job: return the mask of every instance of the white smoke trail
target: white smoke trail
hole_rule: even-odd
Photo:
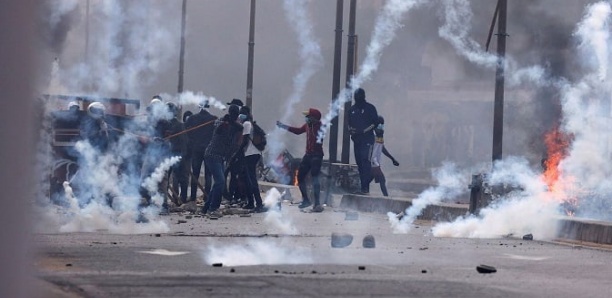
[[[425,0],[388,0],[377,17],[371,40],[366,50],[366,57],[360,66],[358,74],[350,80],[350,88],[343,89],[338,96],[329,106],[329,111],[324,116],[322,120],[322,126],[318,134],[318,143],[322,142],[331,125],[331,121],[337,116],[345,103],[350,101],[352,93],[366,81],[370,79],[372,75],[378,68],[382,51],[394,40],[396,31],[402,26],[401,22],[403,17],[408,11],[417,6],[426,2]]]
[[[299,55],[301,63],[299,70],[293,79],[293,89],[285,103],[285,109],[279,121],[286,123],[291,117],[295,117],[294,112],[295,105],[299,103],[303,97],[308,83],[312,77],[323,65],[323,58],[320,46],[318,42],[314,37],[312,21],[308,13],[307,6],[310,0],[285,0],[283,2],[286,18],[297,36],[300,47]],[[282,129],[275,127],[268,135],[268,143],[267,152],[269,161],[273,162],[285,148],[283,137],[285,133]]]
[[[465,0],[442,0],[445,19],[445,24],[439,30],[439,35],[450,43],[458,53],[473,63],[489,67],[494,67],[497,63],[497,55],[491,54],[483,51],[479,44],[469,37],[469,30],[473,14],[471,10],[469,1]]]
[[[441,168],[435,170],[433,174],[438,182],[438,186],[429,188],[420,194],[417,198],[413,200],[411,206],[404,211],[404,216],[399,220],[396,214],[391,212],[387,213],[392,228],[394,233],[406,233],[410,230],[410,226],[427,206],[436,204],[445,201],[451,200],[466,192],[468,188],[468,184],[469,174],[464,172],[460,173],[454,164],[450,163],[444,163]]]
[[[458,54],[474,64],[487,68],[496,68],[498,61],[498,55],[484,51],[480,44],[471,38],[469,34],[473,15],[469,0],[442,0],[442,6],[444,19],[444,23],[438,30],[439,36],[448,41]],[[519,67],[510,55],[506,55],[503,61],[505,72],[505,77],[511,86],[526,82],[540,86],[554,84],[545,79],[546,73],[543,67],[536,65],[525,67]]]
[[[161,94],[161,97],[165,99],[167,98],[171,100],[168,101],[175,101],[182,105],[203,105],[207,104],[217,109],[224,110],[228,107],[223,102],[211,96],[204,95],[203,92],[184,91],[176,96],[173,96],[169,94]]]
[[[269,209],[265,217],[264,221],[269,224],[274,228],[280,230],[281,233],[289,235],[298,235],[299,233],[298,229],[297,229],[289,218],[284,217],[280,210],[278,205],[280,201],[282,196],[280,192],[275,188],[271,188],[266,194],[263,200],[264,206]]]
[[[151,6],[145,1],[131,1],[107,0],[105,1],[91,1],[89,11],[89,45],[86,59],[80,59],[59,72],[61,83],[68,90],[75,93],[99,94],[105,96],[119,96],[131,98],[142,98],[144,87],[152,83],[157,73],[165,67],[177,49],[173,46],[174,42],[178,37],[173,35],[167,27],[165,12],[172,3],[157,3]],[[65,13],[72,1],[52,1],[53,12],[50,23],[59,16]],[[82,30],[83,26],[76,26],[66,29],[71,31]],[[81,31],[76,34],[71,34],[72,38],[81,37]],[[84,5],[80,5],[80,13],[85,14]]]
[[[579,48],[585,49],[584,57],[592,57],[594,61],[591,62],[598,67],[598,76],[600,80],[606,79],[607,74],[609,49],[608,51],[609,27],[609,18],[612,11],[609,3],[604,1],[592,4],[587,7],[587,12],[580,24],[576,33],[580,40]],[[595,55],[590,55],[593,51]]]
[[[286,264],[309,264],[313,262],[310,250],[304,249],[298,249],[291,247],[284,247],[275,240],[262,239],[251,240],[244,244],[227,245],[225,246],[209,245],[206,250],[202,255],[205,263],[211,265],[211,264],[220,263],[224,266],[240,266],[263,265]]]
[[[164,196],[159,193],[158,187],[159,183],[163,180],[166,175],[168,171],[172,166],[180,161],[181,157],[179,156],[173,156],[162,161],[159,166],[157,166],[152,174],[143,181],[142,186],[146,189],[151,193],[153,193],[152,198],[153,202],[157,205],[161,205],[163,202]]]

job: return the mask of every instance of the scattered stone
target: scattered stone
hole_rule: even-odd
[[[423,269],[421,272],[421,273],[426,274],[427,272],[428,271]]]
[[[212,266],[215,267],[221,267],[224,265],[221,263],[213,263]]]
[[[313,274],[317,274],[317,271],[313,270],[312,271],[311,273]]]
[[[533,235],[531,234],[527,234],[523,236],[522,239],[525,240],[533,240]]]
[[[345,220],[353,221],[354,220],[358,220],[359,216],[359,213],[355,211],[347,211],[345,215]]]
[[[251,214],[249,213],[245,214],[240,214],[239,217],[251,217]]]
[[[186,220],[178,220],[178,224],[184,223],[188,223],[187,222]]]
[[[64,266],[68,267],[72,267],[72,264],[70,263],[68,263]]]
[[[278,270],[274,270],[274,273],[279,273],[279,271]]]
[[[353,237],[351,234],[345,233],[332,233],[331,244],[332,247],[337,248],[341,248],[349,246],[352,243]]]
[[[424,250],[427,250],[429,248],[427,247],[422,247],[418,249],[422,251]]]
[[[187,219],[191,219],[194,217],[190,215],[188,215],[184,217]]]
[[[234,267],[233,269],[232,267],[230,270],[230,273],[234,273],[235,271]]]
[[[376,244],[375,243],[375,239],[373,235],[366,235],[363,240],[363,242],[362,244],[364,248],[375,248]]]
[[[358,269],[360,270],[364,270],[367,268],[364,266],[359,266]]]
[[[496,268],[492,266],[484,265],[480,265],[476,267],[476,269],[479,273],[486,274],[493,273],[497,272]]]
[[[116,242],[111,242],[111,244],[116,245],[118,243]]]
[[[155,237],[161,237],[161,234],[155,234]]]

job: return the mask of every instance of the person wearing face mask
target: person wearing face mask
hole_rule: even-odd
[[[242,179],[245,183],[245,192],[247,204],[242,208],[252,210],[257,213],[267,211],[263,204],[258,184],[256,170],[257,164],[261,157],[260,151],[252,144],[253,126],[253,121],[249,106],[243,106],[240,110],[239,120],[240,120],[243,126],[243,134],[241,146],[233,158],[238,158],[242,157],[244,168],[241,174],[242,175]]]
[[[277,126],[288,131],[298,135],[306,133],[306,150],[298,169],[298,185],[303,199],[301,204],[297,207],[301,209],[311,206],[312,203],[308,195],[308,189],[306,185],[306,176],[310,173],[313,186],[314,207],[312,208],[312,212],[322,212],[324,209],[320,202],[320,187],[319,176],[321,168],[323,156],[324,156],[322,144],[317,142],[317,138],[318,132],[321,126],[321,114],[319,110],[312,108],[302,113],[305,115],[305,124],[300,127],[292,127],[277,121]]]
[[[212,187],[209,197],[206,201],[201,211],[202,214],[207,214],[212,218],[217,218],[223,216],[219,210],[220,207],[222,194],[226,184],[224,163],[229,160],[234,152],[234,148],[238,147],[239,142],[243,127],[238,121],[239,111],[239,106],[231,104],[227,114],[220,119],[216,121],[212,138],[210,144],[206,147],[204,159],[206,168],[210,169],[214,181]]]
[[[362,88],[358,88],[354,93],[354,98],[355,104],[350,107],[348,119],[348,129],[354,145],[354,154],[359,173],[361,185],[361,190],[356,194],[369,195],[369,184],[372,179],[371,174],[371,170],[370,155],[375,139],[373,131],[378,124],[378,115],[375,106],[367,102],[365,92]]]
[[[388,196],[388,192],[386,186],[386,180],[384,175],[381,169],[381,158],[382,154],[390,158],[394,166],[399,166],[399,162],[389,153],[384,144],[384,119],[382,116],[378,116],[378,124],[374,131],[375,137],[375,142],[373,145],[372,154],[370,159],[371,163],[372,173],[372,178],[375,182],[380,184],[381,190],[384,196]]]

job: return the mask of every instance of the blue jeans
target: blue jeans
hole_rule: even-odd
[[[225,185],[224,163],[221,157],[206,156],[204,159],[205,167],[210,170],[213,180],[214,180],[211,191],[203,207],[202,211],[203,213],[215,211],[219,209],[220,207],[222,195]]]
[[[355,141],[354,144],[354,152],[355,158],[359,173],[361,185],[361,192],[369,192],[369,186],[371,179],[371,164],[370,157],[371,151],[374,141],[373,134],[371,138],[364,138],[363,140]]]

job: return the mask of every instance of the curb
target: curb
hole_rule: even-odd
[[[612,244],[612,222],[607,222],[570,218],[561,218],[559,222],[557,237],[561,239],[601,244]],[[340,204],[340,208],[353,209],[362,212],[385,213],[389,212],[400,213],[410,207],[412,203],[412,199],[402,198],[376,197],[347,194],[342,196]],[[469,205],[465,204],[443,204],[431,205],[427,206],[419,216],[418,219],[422,220],[451,221],[461,216],[468,214],[469,210]]]
[[[563,239],[603,244],[612,244],[612,223],[608,222],[595,221],[569,218],[559,220],[559,227],[558,238]]]
[[[412,200],[404,198],[374,197],[348,194],[347,195],[343,195],[340,204],[340,208],[354,209],[363,212],[368,212],[381,213],[385,214],[389,212],[399,213],[404,211],[412,205]],[[469,206],[461,204],[440,204],[427,206],[418,219],[423,220],[451,221],[461,216],[466,215],[469,211]]]

